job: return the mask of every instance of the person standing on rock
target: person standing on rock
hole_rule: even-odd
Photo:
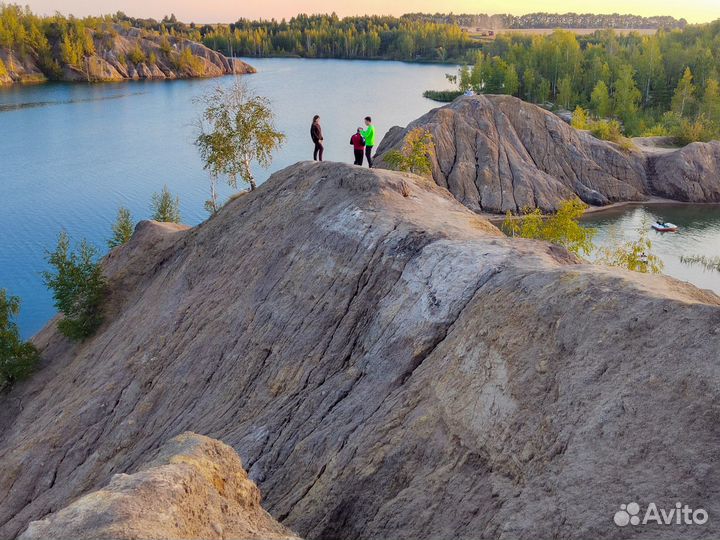
[[[371,169],[373,166],[372,155],[372,151],[374,146],[375,138],[375,129],[372,123],[372,120],[370,116],[366,116],[364,120],[366,127],[361,133],[365,140],[365,154],[367,159],[368,165]]]
[[[323,142],[324,140],[322,130],[320,123],[320,116],[315,115],[310,129],[311,138],[314,144],[314,148],[313,159],[316,161],[323,161],[323,153],[324,149]]]
[[[357,165],[362,166],[363,162],[363,158],[365,147],[365,140],[362,134],[362,128],[357,128],[356,134],[353,135],[350,140],[350,144],[353,146],[355,159],[354,164]]]

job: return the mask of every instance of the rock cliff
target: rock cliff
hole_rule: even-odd
[[[612,143],[596,139],[590,133],[576,130],[555,115],[539,107],[510,96],[483,95],[460,98],[451,104],[434,110],[403,128],[392,128],[378,148],[379,156],[394,148],[400,148],[408,132],[415,128],[427,128],[434,137],[436,153],[433,163],[433,178],[437,184],[448,189],[461,202],[473,211],[498,213],[517,212],[525,208],[539,208],[544,211],[555,211],[563,200],[576,195],[588,204],[599,206],[621,201],[638,201],[657,196],[692,202],[720,202],[720,143],[696,143],[685,148],[666,152],[660,157],[639,147],[629,152]]]
[[[101,489],[113,474],[135,474],[168,439],[189,429],[232,445],[263,493],[265,507],[278,520],[305,538],[385,539],[390,538],[610,539],[621,534],[612,519],[620,504],[653,502],[671,509],[677,500],[720,516],[716,479],[720,474],[719,418],[720,410],[720,297],[666,277],[644,275],[590,265],[549,244],[508,238],[432,182],[405,174],[327,163],[300,163],[276,174],[255,191],[226,205],[216,216],[194,229],[143,222],[129,243],[113,251],[105,262],[111,290],[106,321],[96,336],[79,345],[66,342],[51,323],[35,339],[45,359],[41,370],[0,398],[0,538],[10,538],[79,497]],[[677,539],[679,530],[671,526],[645,526],[632,529],[633,538]],[[682,528],[684,539],[720,536],[720,521],[712,519],[704,526]]]
[[[153,539],[164,540],[198,538],[208,539],[279,540],[298,539],[291,532],[271,518],[260,506],[260,493],[253,482],[249,480],[236,453],[228,446],[209,438],[186,432],[176,437],[160,448],[158,456],[133,474],[115,474],[107,486],[82,497],[65,508],[50,515],[41,521],[32,522],[19,540],[43,540],[53,538],[71,538],[75,540],[130,540]]]
[[[238,59],[231,59],[200,44],[183,38],[168,35],[164,37],[135,28],[127,28],[114,24],[109,32],[86,31],[92,34],[96,54],[85,57],[80,65],[67,64],[56,54],[58,73],[45,74],[39,57],[31,49],[20,55],[17,51],[0,48],[0,60],[8,73],[0,75],[0,84],[17,82],[22,83],[44,82],[50,76],[65,81],[108,82],[147,79],[158,80],[184,78],[213,77],[235,73],[240,74],[255,73],[255,68]]]

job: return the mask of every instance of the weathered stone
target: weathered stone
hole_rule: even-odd
[[[193,42],[184,38],[146,34],[135,28],[128,29],[120,25],[113,25],[114,35],[98,34],[91,30],[95,43],[95,50],[103,52],[85,57],[81,65],[62,65],[62,79],[66,81],[79,82],[87,81],[100,82],[147,79],[170,79],[194,77],[215,77],[233,73],[231,60],[199,43]],[[0,84],[10,84],[14,82],[41,82],[47,80],[41,71],[38,57],[32,52],[21,57],[11,50],[0,48],[0,59],[8,68],[8,74],[0,77]],[[200,69],[189,68],[181,69],[177,67],[177,57],[184,48],[189,48],[200,64]],[[255,69],[239,59],[234,59],[235,74],[255,73]],[[139,47],[147,59],[135,65],[129,60],[131,55]],[[170,46],[169,51],[161,45],[164,38]]]
[[[235,449],[262,490],[266,509],[281,522],[306,538],[406,539],[417,538],[581,539],[618,537],[612,514],[631,500],[673,508],[677,500],[720,516],[720,500],[714,497],[720,464],[717,411],[720,394],[720,297],[666,277],[645,275],[591,265],[550,244],[508,238],[433,183],[410,175],[329,163],[300,163],[276,174],[257,190],[235,200],[196,229],[143,222],[129,243],[111,252],[105,263],[111,293],[106,303],[106,320],[97,335],[78,345],[67,342],[51,323],[34,339],[44,358],[42,369],[0,398],[0,537],[9,539],[35,521],[102,487],[112,474],[136,472],[168,438],[188,430],[219,438]],[[677,527],[634,527],[632,537],[677,540]],[[719,537],[720,521],[711,519],[705,526],[682,528],[683,538]]]
[[[108,485],[75,501],[65,508],[51,514],[43,520],[32,522],[19,540],[43,540],[51,538],[71,538],[75,540],[126,540],[203,538],[208,539],[286,540],[297,539],[290,531],[275,521],[260,505],[260,492],[253,482],[249,480],[238,456],[230,447],[218,441],[191,433],[184,433],[171,440],[161,448],[157,457],[132,474],[115,474]]]
[[[436,153],[433,163],[433,177],[438,185],[445,187],[462,203],[476,212],[519,212],[526,208],[539,208],[544,211],[555,211],[563,200],[576,195],[588,204],[599,206],[614,202],[643,200],[653,195],[683,200],[710,202],[720,200],[720,156],[713,146],[694,146],[668,153],[660,159],[664,166],[651,167],[656,154],[642,147],[627,151],[615,144],[599,140],[587,132],[575,130],[559,117],[539,107],[509,96],[484,95],[460,98],[451,104],[431,111],[405,128],[392,128],[378,148],[379,156],[394,148],[401,147],[408,132],[416,128],[427,128],[434,137]],[[381,156],[377,165],[383,166]]]

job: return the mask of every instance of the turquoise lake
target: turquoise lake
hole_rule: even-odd
[[[64,229],[75,241],[85,237],[104,252],[118,206],[128,206],[136,220],[148,218],[151,195],[166,185],[180,197],[183,221],[193,226],[208,217],[203,207],[209,185],[193,142],[198,108],[192,99],[217,84],[231,84],[232,76],[221,79],[164,82],[139,82],[94,85],[52,84],[0,89],[0,200],[3,206],[0,215],[0,286],[23,300],[19,322],[24,336],[37,332],[54,313],[53,302],[39,275],[45,267],[44,252],[54,247],[59,232]],[[349,138],[366,115],[373,115],[379,139],[391,126],[406,124],[439,105],[422,97],[423,90],[450,88],[444,74],[455,70],[452,66],[360,61],[281,59],[251,59],[259,73],[242,78],[259,93],[270,98],[287,141],[268,170],[255,170],[260,183],[274,171],[313,156],[308,130],[313,114],[321,114],[326,144],[325,160],[353,162]],[[600,230],[599,239],[616,227],[630,232],[646,218],[659,215],[682,226],[679,234],[656,238],[656,249],[666,263],[666,273],[720,292],[720,274],[679,263],[680,254],[720,255],[720,207],[672,207],[657,212],[653,207],[630,207],[588,218]]]

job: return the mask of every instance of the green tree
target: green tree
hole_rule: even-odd
[[[626,132],[632,132],[637,126],[638,105],[642,96],[635,83],[633,76],[633,68],[629,65],[624,65],[620,70],[619,75],[615,82],[614,109],[614,113],[623,123]]]
[[[603,81],[599,81],[594,88],[591,95],[591,109],[599,118],[607,118],[612,112],[612,104],[607,86]]]
[[[139,43],[136,42],[134,46],[131,50],[128,55],[128,59],[134,64],[138,64],[142,63],[146,61],[146,55]]]
[[[702,100],[700,110],[700,114],[704,115],[709,121],[715,124],[717,128],[720,128],[720,85],[717,80],[708,78]]]
[[[405,172],[409,172],[423,176],[427,176],[432,174],[432,157],[434,154],[434,144],[432,136],[427,129],[417,128],[410,131],[406,137],[404,144],[401,150],[391,150],[383,156],[383,160],[389,165],[391,169]]]
[[[55,307],[64,315],[58,324],[59,332],[73,340],[82,340],[94,334],[102,322],[102,304],[106,290],[106,283],[100,263],[96,260],[97,250],[83,239],[78,250],[71,251],[69,238],[63,231],[59,237],[55,251],[47,253],[47,260],[53,269],[42,273],[46,285],[53,293]]]
[[[21,340],[18,327],[14,319],[18,316],[20,307],[20,298],[13,296],[8,296],[6,289],[0,289],[0,390],[30,375],[39,360],[39,354],[33,344]]]
[[[573,100],[573,93],[572,80],[568,77],[563,77],[558,83],[558,92],[557,97],[558,105],[565,109],[569,109],[572,104]]]
[[[693,83],[693,76],[689,67],[687,67],[684,72],[683,76],[679,82],[674,93],[671,104],[671,110],[681,116],[690,115],[694,106],[694,102],[696,89]]]
[[[599,248],[596,262],[604,265],[623,268],[633,271],[644,273],[651,273],[656,274],[662,272],[663,264],[660,258],[652,253],[652,242],[648,236],[648,226],[645,224],[638,229],[640,235],[638,239],[629,241],[613,239],[610,244]]]
[[[124,244],[128,242],[133,234],[134,228],[133,222],[130,211],[124,207],[120,207],[117,216],[116,220],[112,227],[113,236],[108,242],[108,247],[111,249]]]
[[[257,187],[251,165],[255,161],[265,168],[271,164],[273,153],[284,143],[285,135],[275,128],[275,116],[268,99],[251,92],[242,82],[236,81],[229,87],[218,86],[196,100],[204,109],[198,122],[199,132],[195,142],[211,181],[210,199],[206,203],[206,208],[211,212],[216,212],[218,208],[216,185],[219,177],[224,176],[231,187],[237,189],[238,179],[248,183],[251,191]]]
[[[173,197],[167,185],[164,185],[161,192],[152,194],[151,212],[152,210],[152,219],[159,222],[176,223],[181,223],[180,206],[180,201],[178,196]]]
[[[505,74],[504,87],[503,89],[505,94],[510,95],[517,95],[519,91],[520,87],[520,83],[517,71],[514,65],[508,65]]]
[[[563,202],[557,212],[549,216],[543,216],[539,209],[528,211],[518,217],[508,213],[501,229],[509,236],[543,240],[562,246],[574,253],[578,254],[582,253],[589,254],[595,248],[592,241],[596,233],[594,229],[584,227],[578,222],[588,206],[578,199],[571,199]]]

